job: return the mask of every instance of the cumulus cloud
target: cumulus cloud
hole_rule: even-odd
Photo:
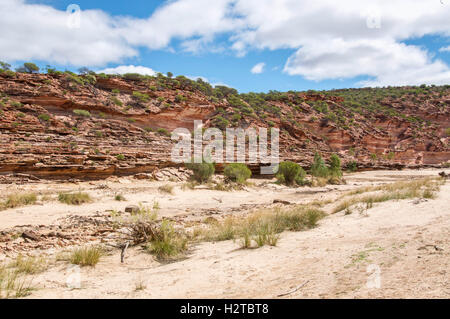
[[[100,66],[138,56],[140,46],[152,49],[166,49],[174,38],[185,40],[186,51],[193,51],[198,47],[211,41],[216,33],[230,31],[237,27],[238,20],[230,17],[231,4],[230,0],[186,0],[170,1],[159,8],[145,20],[131,17],[113,17],[99,10],[82,10],[80,16],[80,23],[78,28],[68,26],[70,14],[47,5],[27,3],[23,0],[0,0],[0,30],[4,30],[0,39],[0,59],[12,62],[20,60],[42,60],[62,64],[67,64],[81,66]],[[197,43],[191,41],[199,39]]]
[[[257,64],[251,69],[251,73],[256,74],[260,74],[264,72],[264,69],[266,64],[262,62]]]
[[[238,32],[232,37],[234,50],[240,55],[253,48],[274,50],[287,48],[297,50],[286,62],[284,72],[291,75],[299,75],[311,80],[339,79],[366,76],[372,79],[359,84],[364,85],[412,84],[431,83],[437,84],[450,82],[449,66],[441,60],[433,59],[426,49],[416,46],[403,44],[404,40],[414,37],[420,37],[428,34],[439,35],[445,38],[450,36],[450,6],[444,6],[438,1],[434,2],[415,0],[371,1],[369,5],[366,1],[347,0],[338,2],[329,0],[318,1],[308,0],[299,1],[291,0],[262,1],[258,0],[237,1],[235,8],[247,21],[249,28]],[[271,18],[267,19],[269,12]]]
[[[120,33],[120,28],[114,27],[114,21],[107,15],[101,11],[96,10],[82,11],[80,28],[70,28],[68,24],[69,14],[64,11],[58,10],[46,5],[29,4],[22,0],[1,0],[0,5],[0,28],[3,32],[0,38],[0,59],[13,62],[20,60],[42,60],[54,63],[67,64],[82,66],[91,66],[102,65],[108,62],[116,62],[122,59],[137,56],[139,52],[134,48],[126,44],[126,41]]]
[[[180,40],[182,50],[193,53],[205,51],[221,53],[230,48],[237,56],[244,56],[249,50],[266,50],[290,49],[295,51],[285,64],[284,72],[314,80],[349,78],[365,76],[371,79],[360,84],[365,85],[436,83],[448,82],[449,65],[431,55],[426,48],[403,44],[405,40],[430,35],[450,38],[450,6],[437,1],[409,0],[375,0],[371,1],[349,0],[336,1],[331,0],[174,0],[165,2],[147,18],[111,16],[99,10],[82,11],[80,28],[67,28],[68,13],[47,5],[31,4],[21,0],[0,0],[0,29],[5,31],[0,38],[0,60],[11,62],[22,60],[39,60],[80,66],[101,67],[109,63],[123,64],[124,60],[138,56],[141,46],[155,50],[172,48],[173,40]],[[227,39],[218,45],[217,40],[219,34]],[[448,52],[449,48],[445,46],[440,52]]]
[[[122,65],[114,68],[108,68],[101,70],[96,71],[96,73],[114,74],[118,74],[137,73],[143,75],[148,75],[153,76],[157,74],[157,72],[150,68],[142,66],[126,65]]]

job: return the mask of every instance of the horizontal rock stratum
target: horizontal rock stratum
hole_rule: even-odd
[[[157,169],[177,165],[169,160],[173,143],[169,134],[174,128],[184,127],[193,130],[193,120],[202,120],[206,127],[268,127],[280,128],[280,154],[283,159],[295,161],[308,168],[316,151],[327,159],[333,153],[339,154],[345,166],[355,162],[360,168],[437,166],[450,160],[449,138],[450,132],[450,85],[436,86],[372,88],[325,91],[252,93],[240,94],[234,89],[223,87],[212,88],[209,84],[200,80],[193,81],[184,77],[170,78],[160,75],[155,77],[132,75],[118,76],[96,75],[79,76],[69,72],[58,72],[51,74],[30,74],[3,72],[0,77],[0,174],[28,174],[42,178],[60,178],[97,179],[113,175],[128,175],[152,172]]]

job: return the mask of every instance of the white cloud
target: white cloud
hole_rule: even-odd
[[[266,64],[261,62],[261,63],[256,64],[251,70],[251,73],[256,74],[260,74],[264,72],[265,65]]]
[[[126,65],[121,65],[123,66],[118,66],[114,68],[108,68],[101,70],[96,71],[96,73],[114,74],[118,74],[137,73],[143,75],[149,75],[153,76],[157,74],[157,72],[150,68],[142,66]]]
[[[430,35],[439,35],[445,38],[450,37],[450,6],[437,1],[409,0],[375,0],[371,1],[349,0],[336,1],[332,0],[168,0],[146,19],[127,17],[111,16],[99,10],[82,11],[80,29],[71,29],[67,27],[68,14],[47,5],[30,4],[22,0],[0,0],[0,30],[5,30],[0,38],[0,60],[11,62],[22,60],[40,60],[56,63],[100,68],[108,63],[122,63],[126,59],[138,56],[140,47],[171,50],[172,40],[180,40],[182,49],[187,52],[196,53],[204,51],[223,52],[229,47],[237,56],[243,56],[250,50],[263,50],[292,49],[296,51],[286,62],[284,72],[293,75],[299,75],[312,80],[336,79],[366,76],[373,78],[362,85],[428,83],[449,83],[449,65],[435,58],[424,48],[403,44],[403,40]],[[226,35],[229,40],[217,45],[217,35]],[[379,20],[381,28],[373,28],[373,22]],[[445,47],[440,52],[447,52],[449,48]]]
[[[284,71],[291,75],[300,75],[311,80],[315,80],[352,78],[358,76],[370,76],[373,80],[360,83],[364,85],[411,84],[430,83],[449,83],[449,65],[437,59],[434,60],[426,49],[401,43],[406,39],[430,34],[450,37],[450,6],[443,6],[438,2],[414,0],[371,1],[369,5],[366,1],[349,0],[336,2],[331,0],[316,1],[312,0],[276,0],[272,1],[256,0],[239,0],[235,8],[246,20],[249,27],[234,34],[232,38],[234,42],[233,48],[239,56],[252,49],[297,49],[285,64]],[[376,28],[378,21],[380,28]]]
[[[216,33],[232,31],[239,21],[230,17],[231,4],[229,0],[187,0],[169,1],[158,9],[147,19],[141,19],[129,17],[113,17],[99,10],[86,10],[81,12],[80,28],[69,28],[67,24],[70,15],[64,11],[58,10],[48,5],[30,4],[22,0],[0,0],[0,30],[4,30],[0,39],[0,59],[12,62],[20,60],[44,60],[52,63],[67,64],[79,66],[101,66],[111,62],[120,63],[125,59],[138,56],[138,47],[146,47],[150,49],[165,49],[169,47],[171,40],[176,38],[185,40],[185,50],[195,52],[196,46],[205,45],[212,40]],[[199,38],[198,43],[192,41]]]
[[[450,52],[450,46],[446,46],[448,47],[443,47],[438,50],[441,52]]]
[[[443,84],[448,83],[450,76],[450,69],[443,62],[438,60],[433,62],[427,52],[417,47],[386,40],[374,40],[344,41],[339,39],[321,43],[317,43],[301,48],[292,56],[287,61],[284,71],[291,75],[300,74],[311,80],[316,80],[348,78],[364,75],[374,77],[374,80],[359,83],[366,86],[403,85],[425,84]]]
[[[28,4],[21,0],[0,0],[0,30],[4,30],[0,39],[0,59],[12,62],[20,60],[43,60],[52,63],[69,64],[81,66],[91,66],[102,65],[138,55],[138,50],[126,44],[126,40],[121,36],[119,28],[114,26],[115,22],[107,15],[101,11],[91,10],[82,12],[80,28],[69,28],[67,24],[69,16],[65,11],[58,10],[46,5]]]

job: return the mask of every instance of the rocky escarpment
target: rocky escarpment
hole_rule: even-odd
[[[343,159],[344,165],[355,161],[361,167],[387,167],[437,165],[450,160],[448,141],[450,122],[450,87],[441,87],[380,89],[342,90],[326,92],[273,92],[266,94],[238,94],[234,90],[222,87],[214,89],[202,81],[192,81],[182,77],[173,79],[162,76],[154,77],[126,77],[98,75],[78,76],[71,73],[39,74],[0,73],[0,174],[22,173],[42,178],[64,178],[95,179],[115,175],[127,175],[151,172],[160,168],[177,165],[169,161],[173,143],[170,138],[170,131],[181,126],[193,130],[193,120],[202,120],[206,127],[277,127],[281,129],[280,142],[280,157],[309,166],[316,151],[326,158],[335,152]]]

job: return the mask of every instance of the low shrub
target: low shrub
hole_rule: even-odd
[[[158,260],[167,260],[172,259],[178,256],[182,253],[187,249],[188,240],[184,233],[178,231],[174,228],[172,223],[164,219],[161,224],[159,230],[154,238],[147,244],[146,248],[148,251],[156,256]]]
[[[44,121],[48,121],[50,120],[50,116],[47,114],[40,114],[38,117],[39,119]]]
[[[91,116],[90,112],[85,110],[75,109],[73,112],[74,114],[85,117],[91,117]]]
[[[233,163],[228,165],[227,165],[224,170],[224,174],[229,181],[240,183],[245,183],[245,181],[251,177],[252,173],[251,171],[245,164],[241,163]]]
[[[301,185],[306,175],[306,173],[299,164],[293,162],[287,161],[279,164],[277,176],[276,176],[279,182],[288,185],[292,185],[298,181]]]
[[[204,183],[210,180],[211,176],[213,175],[215,171],[215,167],[213,163],[208,163],[204,161],[202,162],[204,163],[190,163],[186,164],[186,167],[191,170],[192,170],[193,174],[193,176],[192,176],[194,180],[200,183]]]
[[[317,153],[316,153],[314,157],[314,161],[311,167],[311,174],[315,177],[328,177],[329,175],[328,169],[324,161],[321,156]]]

